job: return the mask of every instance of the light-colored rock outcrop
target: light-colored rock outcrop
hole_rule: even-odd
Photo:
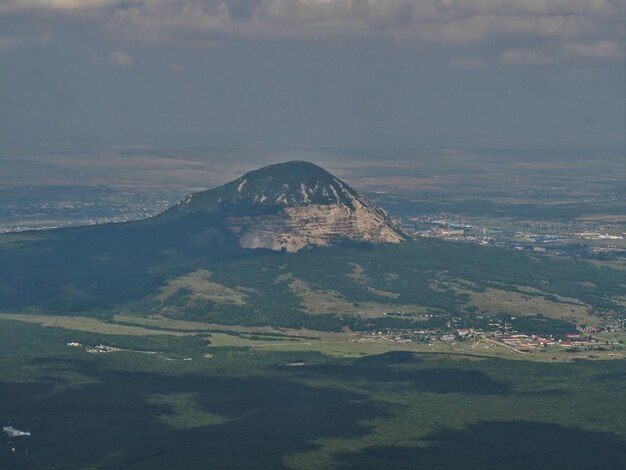
[[[377,243],[398,243],[404,239],[403,235],[393,227],[385,213],[370,205],[365,205],[359,201],[354,209],[343,204],[321,205],[312,205],[296,207],[288,207],[278,214],[253,216],[254,217],[232,217],[228,219],[229,226],[238,237],[240,245],[245,248],[262,248],[295,252],[307,246],[327,246],[339,241],[347,241]]]

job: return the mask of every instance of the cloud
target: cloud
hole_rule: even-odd
[[[0,11],[35,10],[84,10],[116,5],[122,3],[118,0],[5,0],[0,6]]]
[[[226,7],[231,18],[236,21],[238,20],[247,21],[251,20],[254,15],[262,5],[262,0],[232,0],[226,3]]]
[[[111,64],[123,67],[128,67],[133,65],[133,60],[129,55],[124,52],[120,51],[116,51],[109,54],[109,61]]]
[[[115,4],[110,13],[107,23],[112,34],[123,35],[148,42],[168,41],[191,36],[196,40],[204,35],[204,39],[231,37],[281,37],[288,36],[303,37],[387,34],[398,37],[434,42],[471,43],[494,37],[514,36],[520,38],[570,38],[576,35],[591,35],[599,31],[614,30],[620,35],[623,27],[615,26],[615,20],[621,13],[619,1],[613,0],[203,0],[153,0],[149,2],[130,1]]]
[[[17,33],[8,32],[4,34],[0,34],[0,49],[15,49],[23,46],[36,45],[44,45],[50,42],[54,37],[54,32],[47,28],[43,28],[42,30],[38,31],[19,32]]]
[[[7,48],[12,48],[17,47],[21,45],[22,41],[19,37],[7,35],[8,36],[0,36],[0,49]]]
[[[112,42],[137,42],[150,44],[209,45],[215,41],[243,38],[259,39],[281,37],[307,38],[383,36],[424,43],[467,44],[506,41],[509,49],[501,58],[501,62],[533,65],[550,62],[546,58],[531,52],[521,52],[533,41],[542,40],[569,56],[582,55],[612,59],[622,57],[614,45],[623,42],[624,0],[88,0],[0,0],[0,18],[20,16],[18,24],[27,25],[29,20],[39,25],[48,22],[61,29],[71,21],[83,27],[84,34],[98,35],[99,39]],[[457,62],[456,67],[473,67],[468,63]]]
[[[591,44],[567,43],[565,45],[565,49],[569,52],[579,55],[588,57],[604,59],[614,59],[621,58],[625,55],[617,42],[607,40]]]
[[[488,63],[484,60],[480,58],[453,58],[449,63],[450,67],[465,70],[478,70],[485,69],[489,67]]]
[[[553,63],[553,59],[548,56],[542,51],[529,49],[516,49],[514,50],[509,50],[503,53],[500,58],[501,62],[506,64],[525,65],[547,65]]]

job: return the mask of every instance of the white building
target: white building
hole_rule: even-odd
[[[11,426],[6,426],[4,427],[3,428],[3,432],[7,434],[9,437],[30,436],[30,432],[26,431],[22,431],[15,428]]]

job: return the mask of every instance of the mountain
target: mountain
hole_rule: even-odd
[[[169,210],[156,217],[157,221],[174,221],[192,215],[217,216],[237,238],[240,246],[244,248],[264,248],[279,251],[295,252],[306,247],[329,246],[341,241],[376,243],[398,243],[407,238],[385,213],[348,185],[317,165],[302,161],[292,161],[268,166],[248,173],[237,179],[220,187],[188,195]]]
[[[359,330],[445,328],[454,316],[463,325],[480,327],[492,321],[505,321],[497,315],[506,314],[525,324],[529,332],[574,328],[573,324],[595,325],[597,312],[605,318],[624,318],[626,308],[618,302],[623,295],[623,273],[576,260],[424,238],[406,239],[385,214],[343,182],[321,168],[306,162],[290,162],[259,169],[223,186],[188,196],[160,215],[140,221],[27,232],[0,235],[0,312],[92,315],[110,319],[119,313],[236,325],[288,327],[338,331],[344,328]]]

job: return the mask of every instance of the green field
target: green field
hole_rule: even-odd
[[[0,459],[7,468],[363,468],[504,468],[563,468],[617,468],[626,464],[626,406],[623,395],[626,366],[623,360],[603,361],[537,362],[454,354],[396,351],[360,357],[343,357],[294,349],[287,350],[208,345],[205,336],[110,335],[4,320],[0,322],[0,396],[0,419],[32,433],[32,437],[13,439],[14,453],[4,437],[0,441]],[[159,350],[159,355],[124,352],[93,354],[66,346],[68,340],[88,344],[112,344],[134,350]]]
[[[92,347],[106,339],[106,345],[128,351],[159,353],[164,357],[173,352],[190,351],[196,354],[225,347],[244,347],[257,351],[304,352],[313,352],[335,357],[360,357],[399,351],[415,353],[473,356],[484,358],[498,358],[539,361],[571,361],[581,359],[613,360],[626,358],[625,338],[623,333],[602,333],[595,335],[601,340],[593,345],[573,349],[558,346],[522,351],[482,335],[462,340],[445,341],[434,338],[425,342],[416,341],[402,342],[394,341],[393,335],[379,336],[347,331],[331,332],[297,329],[282,329],[230,326],[161,318],[148,318],[120,315],[104,320],[81,316],[20,314],[0,314],[0,320],[22,322],[65,331],[68,335],[68,342],[75,342],[77,337],[86,338],[86,343],[81,343],[81,349]],[[186,344],[190,347],[179,347]]]
[[[621,324],[626,313],[623,270],[611,263],[595,263],[436,240],[414,240],[395,245],[342,244],[325,249],[306,249],[294,254],[242,249],[219,214],[197,212],[169,221],[161,218],[128,223],[0,236],[0,421],[31,432],[31,437],[0,438],[0,467],[38,469],[266,468],[317,469],[437,469],[626,468],[625,337],[609,332],[590,345],[519,350],[482,334],[488,331],[550,335],[562,340],[578,328]]]

